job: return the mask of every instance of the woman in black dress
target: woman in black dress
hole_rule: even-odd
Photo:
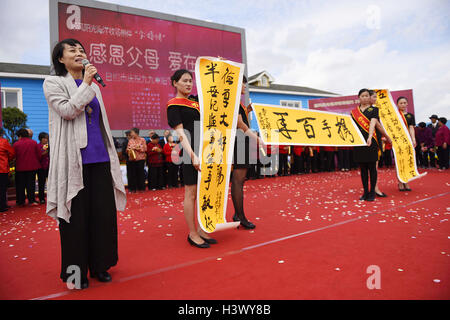
[[[397,100],[397,106],[399,110],[405,124],[411,137],[414,149],[417,145],[415,138],[415,119],[414,115],[408,112],[407,111],[408,103],[407,98],[403,97],[399,97]],[[399,181],[398,183],[399,191],[412,191],[407,183],[403,183]]]
[[[378,108],[371,105],[370,93],[368,89],[361,89],[358,94],[360,105],[351,112],[353,119],[367,142],[367,146],[354,147],[353,154],[354,161],[359,164],[361,172],[361,178],[364,190],[364,194],[359,200],[374,201],[375,197],[375,188],[377,180],[377,176],[376,163],[379,158],[379,142],[375,133],[376,124],[379,118],[379,112]],[[369,175],[370,177],[370,190],[369,187]]]
[[[170,100],[167,105],[167,113],[168,123],[176,132],[180,140],[183,150],[183,161],[182,168],[185,187],[184,208],[184,214],[189,229],[189,233],[187,239],[190,244],[199,248],[209,248],[211,244],[218,243],[215,239],[210,238],[201,228],[197,226],[195,211],[195,206],[197,191],[197,183],[198,171],[200,171],[200,161],[194,150],[198,152],[200,140],[200,110],[197,100],[189,97],[193,86],[193,78],[191,73],[187,70],[182,69],[176,71],[171,78],[172,85],[177,89],[176,97]],[[197,136],[193,135],[197,132]]]
[[[248,109],[241,103],[239,111],[235,144],[234,148],[233,169],[231,181],[231,194],[235,212],[233,217],[233,221],[240,221],[240,225],[247,229],[254,229],[255,225],[246,218],[243,205],[243,188],[249,167],[250,169],[250,151],[249,138],[251,138],[262,146],[262,141],[253,131],[249,129]],[[244,75],[241,94],[245,94],[247,80]]]

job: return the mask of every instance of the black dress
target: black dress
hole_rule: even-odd
[[[244,131],[240,129],[237,129],[236,134],[234,149],[233,162],[233,166],[235,169],[242,168],[250,168],[250,148],[249,137],[245,135]],[[239,115],[241,115],[244,123],[249,127],[250,127],[247,113],[245,107],[241,104],[239,108]]]
[[[200,129],[200,114],[199,109],[193,107],[193,101],[188,99],[181,99],[177,98],[169,101],[167,108],[168,125],[173,128],[180,124],[182,124],[188,138],[190,138],[190,144],[193,151],[198,155],[199,144],[200,136],[199,137]],[[184,184],[187,185],[197,185],[198,172],[194,167],[189,158],[189,163],[183,163],[182,165]],[[198,136],[193,136],[195,131]]]
[[[407,114],[404,114],[407,124],[408,128],[407,128],[409,131],[409,126],[414,126],[416,125],[415,120],[415,119],[414,115],[410,113],[405,113]]]
[[[372,138],[371,146],[362,146],[354,147],[353,154],[353,158],[354,162],[359,163],[376,162],[379,158],[379,152],[380,148],[379,144],[376,139]],[[379,119],[379,110],[377,107],[371,106],[361,113],[370,121],[373,118]],[[366,141],[367,141],[369,135],[367,131],[363,129],[363,127],[354,119],[359,129]]]

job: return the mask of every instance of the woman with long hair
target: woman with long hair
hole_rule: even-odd
[[[355,108],[351,113],[353,119],[357,125],[359,130],[366,140],[367,145],[365,146],[354,147],[353,154],[354,161],[359,164],[361,173],[361,178],[364,190],[364,193],[359,200],[371,201],[375,201],[375,188],[377,181],[377,176],[376,163],[379,158],[379,142],[375,133],[375,129],[379,116],[379,111],[377,107],[372,106],[369,89],[361,89],[358,94],[360,105]],[[370,178],[370,190],[369,187],[369,176]]]
[[[413,144],[413,148],[416,148],[417,145],[415,137],[415,119],[413,114],[407,112],[408,102],[407,98],[405,97],[399,97],[397,100],[397,106],[400,112],[400,114],[407,128],[411,138]],[[398,181],[398,185],[399,191],[411,191],[411,190],[408,184]]]
[[[200,161],[196,152],[200,143],[199,139],[200,121],[200,111],[198,101],[190,95],[193,87],[193,77],[191,72],[184,69],[180,69],[175,72],[171,78],[171,84],[176,90],[176,96],[167,103],[167,116],[169,126],[175,130],[180,140],[183,150],[183,162],[182,166],[185,189],[184,204],[184,213],[189,231],[187,241],[192,245],[199,248],[209,248],[211,244],[218,243],[215,239],[209,237],[198,225],[196,220],[195,209],[197,190],[197,185],[198,171],[200,171]],[[197,131],[197,136],[194,135]]]

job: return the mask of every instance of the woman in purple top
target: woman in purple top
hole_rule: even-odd
[[[50,158],[47,193],[47,214],[58,220],[61,240],[61,278],[65,283],[75,281],[75,288],[79,289],[88,288],[88,274],[102,282],[111,282],[111,275],[106,271],[118,262],[117,210],[125,210],[126,196],[119,164],[100,90],[93,80],[97,70],[92,64],[83,65],[83,60],[87,58],[84,48],[77,39],[65,39],[56,44],[52,54],[52,62],[56,75],[48,77],[44,82],[44,92],[49,106]],[[78,283],[74,273],[79,274]]]

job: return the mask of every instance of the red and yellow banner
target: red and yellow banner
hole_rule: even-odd
[[[426,173],[420,174],[417,169],[415,151],[405,118],[400,112],[394,102],[390,93],[386,88],[381,90],[376,90],[377,94],[377,101],[376,105],[379,109],[380,121],[386,132],[392,141],[392,149],[394,152],[395,162],[397,170],[397,174],[398,178],[401,182],[406,183],[410,181],[426,175]]]
[[[366,142],[350,115],[327,112],[268,105],[253,103],[252,107],[255,112],[257,121],[261,136],[265,144],[270,145],[286,145],[339,146],[365,146]]]
[[[197,216],[200,227],[207,233],[238,226],[239,222],[227,223],[225,218],[227,204],[229,180],[231,169],[241,93],[244,64],[208,57],[198,57],[196,64],[196,79],[201,118],[201,130],[200,149],[201,171],[198,177],[197,208]]]

